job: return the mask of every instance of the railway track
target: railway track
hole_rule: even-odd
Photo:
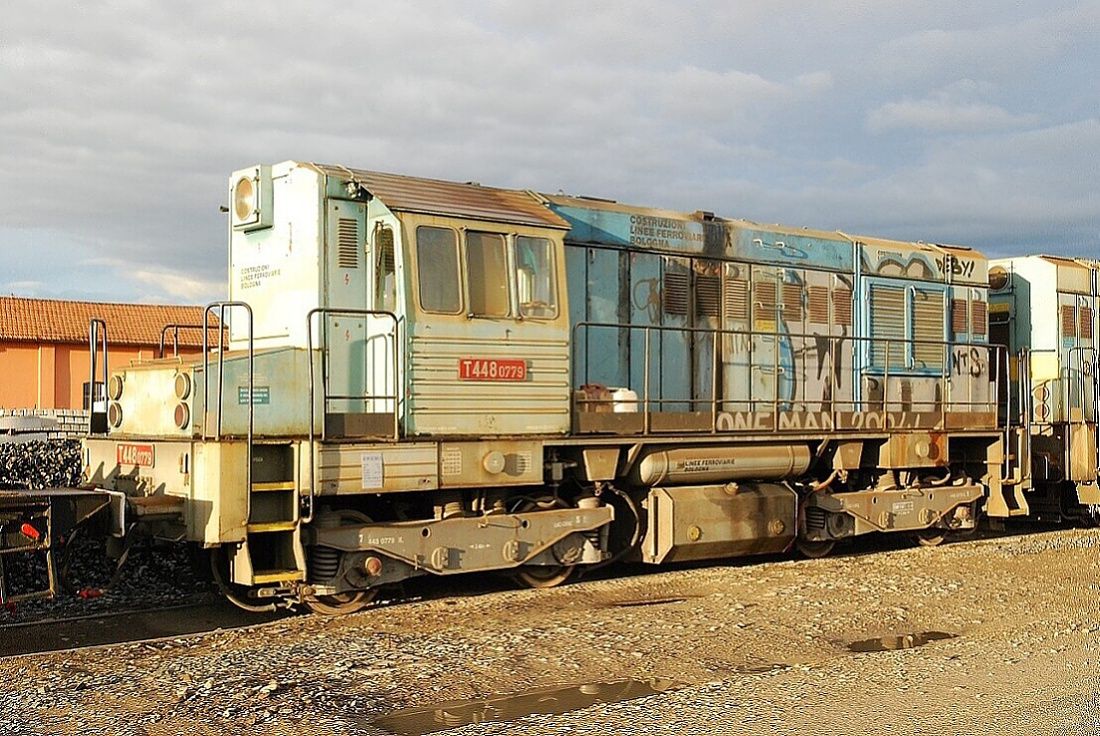
[[[246,612],[221,599],[211,598],[206,601],[152,608],[99,612],[61,618],[0,624],[0,658],[40,653],[94,648],[126,643],[152,643],[205,634],[216,630],[247,627],[280,619],[292,614],[284,612],[260,614]]]
[[[161,606],[91,611],[87,613],[0,623],[0,658],[56,651],[84,649],[130,643],[151,643],[205,634],[220,629],[242,628],[299,615],[294,612],[257,613],[240,610],[221,597],[211,594],[200,600]],[[513,587],[511,581],[499,576],[487,576],[479,579],[425,579],[412,586],[394,588],[386,599],[375,603],[374,608],[444,599],[449,603],[504,591]],[[896,535],[855,539],[835,557],[856,558],[909,547],[913,542]],[[583,578],[587,581],[644,578],[657,575],[662,571],[640,564],[627,564],[600,570]],[[773,555],[751,560],[726,561],[733,567],[752,567],[789,559],[789,555]],[[972,538],[978,540],[1015,536],[1022,530],[1015,527],[1006,530],[982,529]],[[715,567],[713,561],[674,564],[670,569],[684,571]],[[651,604],[656,601],[648,600],[616,604],[620,606]]]

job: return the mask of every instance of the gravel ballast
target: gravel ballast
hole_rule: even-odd
[[[440,732],[462,734],[847,733],[936,734],[1097,734],[1100,568],[1100,531],[1068,530],[801,561],[746,562],[642,574],[630,567],[622,578],[590,581],[544,591],[504,591],[383,606],[345,617],[300,616],[250,628],[164,642],[0,660],[0,736],[74,731],[127,734],[318,733],[385,733],[386,718],[405,710],[467,699],[478,701],[539,689],[627,680],[673,682],[680,686],[635,700],[596,704],[555,715],[520,715],[507,722],[461,725],[440,714]],[[948,634],[911,649],[853,653],[849,646],[876,637],[891,640],[924,632]]]
[[[37,489],[55,487],[73,487],[79,482],[81,471],[81,451],[80,442],[76,440],[48,440],[25,442],[0,442],[0,487]]]

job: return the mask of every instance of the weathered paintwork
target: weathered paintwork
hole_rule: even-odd
[[[592,384],[633,389],[651,412],[678,413],[683,419],[653,418],[647,425],[711,431],[724,428],[718,416],[730,412],[875,411],[990,413],[990,384],[998,368],[998,356],[986,346],[986,258],[965,248],[901,242],[718,218],[709,213],[686,214],[558,195],[543,195],[552,208],[573,226],[565,238],[572,321],[575,326],[574,388]],[[614,431],[635,426],[623,418],[582,417],[573,426],[583,431]]]
[[[1097,331],[1100,327],[1100,262],[1042,255],[993,260],[996,286],[991,292],[991,339],[1006,344],[1013,359],[1013,376],[1019,381],[1022,374],[1031,396],[1021,396],[1037,459],[1033,465],[1039,481],[1074,481],[1096,483],[1098,462],[1097,411],[1100,388],[1097,384]]]

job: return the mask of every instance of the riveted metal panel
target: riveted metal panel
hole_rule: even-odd
[[[450,334],[438,329],[415,334],[410,341],[409,370],[411,377],[409,431],[418,434],[494,434],[565,433],[569,426],[569,373],[568,344],[563,337],[528,328],[524,333],[543,332],[543,340],[536,337],[502,339],[504,330],[499,324],[471,325],[467,330]],[[460,361],[471,358],[482,360],[522,360],[525,364],[525,378],[521,380],[495,381],[473,381],[460,378]]]
[[[436,489],[438,485],[439,454],[436,443],[369,444],[363,443],[345,444],[317,444],[316,478],[320,495],[399,492]]]

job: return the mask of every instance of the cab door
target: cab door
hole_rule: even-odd
[[[339,200],[329,200],[327,206],[325,250],[324,306],[332,311],[315,318],[320,340],[315,345],[322,348],[326,395],[344,397],[329,401],[325,413],[335,415],[359,414],[366,410],[364,400],[357,398],[366,394],[369,383],[367,364],[366,321],[363,315],[343,314],[337,310],[365,310],[368,289],[366,247],[366,204]]]
[[[366,402],[366,411],[376,414],[393,414],[399,402],[401,380],[399,363],[396,359],[401,311],[398,288],[398,263],[401,251],[397,234],[399,230],[398,223],[392,218],[377,218],[371,223],[367,254],[368,305],[373,314],[367,316],[365,322],[365,349],[367,386],[369,398]]]

